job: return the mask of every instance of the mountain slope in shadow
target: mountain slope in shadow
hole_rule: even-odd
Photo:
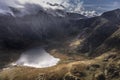
[[[88,35],[80,46],[80,51],[83,53],[88,53],[90,55],[94,54],[97,55],[97,53],[95,52],[93,52],[99,50],[99,53],[101,53],[101,55],[104,51],[105,50],[106,52],[108,48],[108,47],[112,46],[112,48],[116,48],[114,47],[117,46],[116,44],[120,45],[119,44],[119,39],[116,39],[120,37],[114,35],[117,35],[115,34],[119,35],[120,17],[120,10],[118,9],[108,12],[103,13],[101,16],[97,17],[89,19],[88,18],[85,22],[85,23],[84,27],[88,28],[90,31]],[[97,49],[100,46],[105,44],[109,46],[106,48],[102,46],[104,50],[103,50],[100,51],[101,50]],[[90,22],[86,25],[87,21],[87,20]],[[114,36],[114,38],[110,37],[113,36]],[[91,19],[92,19],[94,20],[92,21]],[[110,41],[111,39],[112,41],[112,42]]]
[[[2,58],[1,63],[3,60],[7,60],[4,65],[16,60],[16,55],[18,59],[18,56],[20,56],[15,53],[21,53],[17,49],[21,48],[25,48],[44,45],[45,50],[55,57],[61,59],[61,60],[56,66],[45,68],[35,68],[19,66],[12,66],[8,65],[7,68],[3,67],[3,65],[2,64],[2,69],[0,71],[0,80],[119,80],[120,78],[120,50],[119,52],[120,44],[120,12],[120,8],[115,10],[103,13],[101,16],[98,16],[90,18],[79,19],[75,17],[69,18],[57,16],[57,17],[47,13],[43,11],[35,15],[29,15],[22,17],[16,17],[16,18],[9,15],[10,16],[1,16],[0,23],[1,21],[0,28],[0,39],[1,49],[6,49],[4,50],[6,51],[7,55],[3,55],[4,51],[0,53]],[[5,50],[10,48],[14,49],[11,54],[9,50]],[[6,57],[9,57],[10,59],[6,59]],[[12,53],[13,51],[15,54]],[[17,50],[16,52],[14,51]],[[8,52],[10,53],[9,55]]]

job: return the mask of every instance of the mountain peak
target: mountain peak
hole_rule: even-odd
[[[104,12],[103,15],[110,13],[115,13],[113,14],[118,13],[120,13],[120,8],[110,11],[106,12]]]
[[[119,23],[120,21],[120,9],[114,9],[116,10],[109,11],[102,14],[101,16],[109,20],[110,21],[117,23]]]

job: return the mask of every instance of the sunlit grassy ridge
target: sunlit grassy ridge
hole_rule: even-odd
[[[119,80],[120,76],[119,74],[120,70],[120,62],[119,60],[120,56],[119,52],[115,53],[117,52],[108,52],[110,53],[106,53],[98,57],[97,57],[94,59],[80,61],[76,61],[68,63],[59,64],[53,67],[47,68],[38,69],[26,67],[12,67],[4,70],[0,72],[0,80],[103,80],[107,79],[112,80]],[[113,70],[113,72],[110,71]]]

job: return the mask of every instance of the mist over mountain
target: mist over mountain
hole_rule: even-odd
[[[27,10],[23,9],[28,12],[24,15],[20,16],[23,13],[19,9],[11,7],[10,8],[13,13],[14,14],[19,16],[17,16],[16,17],[9,14],[10,15],[2,15],[0,16],[1,18],[0,23],[1,21],[1,33],[2,33],[0,37],[1,49],[6,48],[14,48],[18,49],[32,46],[36,46],[40,45],[42,46],[52,42],[53,41],[61,41],[63,38],[63,41],[70,38],[70,36],[73,37],[78,35],[79,37],[79,34],[84,36],[86,34],[85,39],[80,46],[80,53],[82,50],[82,53],[91,52],[95,51],[95,47],[96,48],[101,45],[104,41],[118,29],[119,29],[119,9],[116,9],[116,10],[103,13],[101,16],[91,18],[87,18],[87,17],[77,13],[66,12],[62,10],[58,10],[48,9],[46,10],[42,7],[38,5],[34,4],[26,4],[26,9]],[[100,39],[102,40],[98,42],[96,41]],[[6,22],[3,21],[6,20]]]
[[[45,10],[48,9],[54,9],[52,10],[58,9],[62,10],[66,12],[71,12],[78,13],[83,15],[88,16],[90,17],[99,15],[100,14],[93,10],[90,11],[85,9],[83,5],[83,2],[80,0],[73,1],[71,0],[64,0],[66,1],[62,0],[55,0],[53,1],[49,0],[43,1],[45,0],[38,0],[40,1],[36,0],[29,0],[31,1],[23,0],[11,0],[13,1],[7,0],[7,1],[5,0],[4,1],[0,1],[1,6],[0,7],[0,13],[5,14],[9,13],[10,14],[14,16],[16,15],[11,11],[12,10],[8,7],[12,7],[17,8],[23,13],[21,14],[28,14],[34,11],[29,12],[29,10],[33,10],[34,7],[36,11],[36,8],[38,8],[38,6],[34,6],[34,4],[38,5],[45,9]],[[30,4],[31,4],[31,6],[27,5]]]
[[[90,17],[96,16],[101,14],[106,11],[112,10],[118,8],[120,8],[119,3],[120,3],[119,0],[109,0],[111,1],[107,0],[103,1],[104,0],[98,1],[100,0],[95,1],[97,0],[88,1],[90,0],[28,0],[30,1],[26,0],[3,0],[5,1],[0,1],[0,13],[9,13],[13,15],[14,15],[9,7],[20,8],[18,9],[22,8],[22,12],[27,13],[29,12],[26,12],[28,8],[27,4],[33,4],[33,6],[29,6],[29,9],[33,10],[32,9],[34,5],[34,4],[39,5],[44,8],[47,9],[55,9],[53,10],[57,9],[64,10],[64,11],[77,13]]]
[[[61,0],[9,0],[0,1],[0,80],[119,80],[120,78],[120,11],[119,0]]]
[[[39,1],[33,0],[29,1],[25,0],[20,1],[18,0],[9,1],[3,0],[5,1],[0,1],[1,7],[0,5],[1,20],[0,20],[2,24],[0,24],[2,26],[1,29],[1,34],[2,32],[1,39],[1,47],[7,47],[5,46],[15,47],[13,48],[17,47],[19,48],[32,42],[38,44],[37,42],[42,43],[42,41],[46,42],[47,41],[48,43],[48,38],[53,39],[59,39],[59,38],[55,36],[57,35],[62,38],[64,35],[64,38],[75,32],[76,28],[72,27],[75,26],[71,23],[71,19],[76,25],[77,20],[82,19],[93,16],[98,16],[97,12],[93,10],[92,11],[88,9],[86,9],[85,5],[91,2],[87,1],[83,1],[79,0],[74,1],[70,0],[63,1],[63,0],[48,1],[50,0],[45,1],[43,0]],[[100,2],[98,1],[96,1],[92,4]],[[6,22],[3,21],[6,20]],[[54,34],[55,32],[56,34],[56,35]],[[80,24],[81,26],[81,21]],[[28,32],[30,31],[31,33]],[[25,42],[28,41],[27,43]],[[104,3],[106,3],[105,1]],[[110,14],[112,14],[111,12]],[[7,26],[6,24],[7,22]],[[79,24],[78,22],[77,24]],[[44,22],[46,23],[43,23]],[[5,27],[7,28],[4,28]],[[15,34],[16,33],[18,34]]]

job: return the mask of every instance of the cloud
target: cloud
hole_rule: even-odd
[[[29,7],[25,5],[30,4],[36,4],[41,6],[45,9],[51,9],[49,8],[54,9],[59,9],[63,10],[67,12],[71,12],[78,13],[88,16],[86,15],[94,16],[95,14],[93,13],[97,13],[93,10],[91,12],[90,10],[86,10],[84,7],[84,2],[80,0],[11,0],[13,1],[9,0],[3,0],[5,1],[0,1],[0,13],[8,13],[8,12],[12,14],[13,15],[14,15],[10,9],[9,10],[9,6],[11,6],[17,8],[24,8],[24,10],[21,10],[25,13],[26,13],[30,12],[26,10],[34,9],[33,8],[33,6],[29,6]],[[34,7],[35,9],[35,6]]]
[[[75,1],[71,0],[17,0],[22,4],[31,3],[38,4],[45,8],[59,9],[63,9],[68,11],[73,11],[77,12],[81,10],[83,7],[83,2],[80,1],[82,0],[73,0]],[[49,5],[51,4],[54,5],[54,6]],[[55,6],[55,4],[59,4],[57,5]],[[64,6],[64,8],[62,7],[63,6]],[[61,5],[62,5],[61,7],[60,5]]]
[[[9,0],[0,0],[0,13],[4,14],[8,14],[7,13],[13,14],[10,9],[9,6],[18,7],[20,6],[18,1],[16,0],[11,0],[13,1]]]
[[[11,0],[13,1],[9,0],[2,0],[4,1],[0,1],[0,6],[1,4],[0,8],[6,10],[8,9],[8,5],[9,6],[19,7],[25,5],[26,3],[33,4],[38,4],[45,8],[59,9],[63,9],[63,7],[61,7],[64,6],[64,9],[68,11],[77,11],[81,9],[82,7],[82,2],[79,0],[75,0],[74,3],[71,3],[72,0]],[[52,5],[57,4],[58,4],[58,6],[52,6],[47,3],[54,4]],[[63,5],[61,6],[59,5],[61,5]]]

